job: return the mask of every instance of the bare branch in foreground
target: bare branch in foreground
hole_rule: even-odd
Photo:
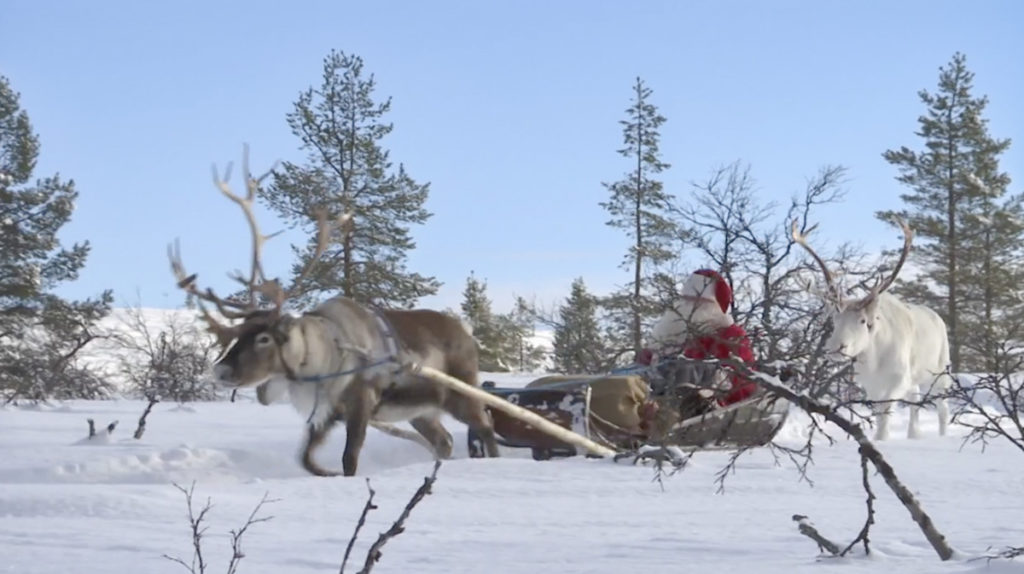
[[[369,494],[367,501],[363,509],[352,536],[349,541],[340,567],[339,574],[343,574],[347,562],[359,532],[364,525],[369,511],[379,508],[372,503],[375,493],[370,484],[369,477],[366,481]]]
[[[636,465],[643,460],[654,460],[655,475],[652,480],[657,482],[664,492],[664,478],[670,477],[683,470],[696,453],[697,449],[686,451],[676,446],[667,446],[663,444],[657,444],[615,454],[612,458],[613,463],[632,458],[632,464]],[[671,465],[671,470],[666,471],[665,464]]]
[[[834,556],[839,555],[840,551],[839,547],[835,543],[821,535],[817,529],[811,524],[807,516],[796,514],[792,516],[792,520],[798,522],[798,528],[800,533],[812,539],[817,543],[819,550],[823,550],[828,552]]]
[[[237,530],[231,530],[231,539],[232,553],[227,570],[227,574],[236,574],[238,564],[245,555],[241,548],[242,537],[249,527],[255,524],[271,520],[274,516],[266,516],[257,518],[257,514],[261,508],[266,503],[276,502],[278,499],[268,499],[266,492],[250,514],[245,524]]]
[[[874,501],[876,497],[871,488],[869,479],[868,462],[868,458],[862,454],[861,456],[862,478],[862,483],[867,494],[866,503],[867,513],[865,523],[855,539],[839,554],[844,557],[859,542],[863,543],[865,554],[870,554],[869,539],[870,528],[874,523],[875,512],[874,509]]]
[[[208,565],[203,556],[202,538],[207,528],[202,524],[213,505],[209,498],[197,515],[193,505],[194,481],[188,490],[175,483],[174,486],[185,495],[189,521],[192,536],[193,554],[190,564],[181,559],[163,553],[163,557],[182,566],[192,574],[204,574]],[[236,574],[239,562],[246,556],[241,547],[242,538],[249,527],[255,524],[271,520],[274,516],[256,517],[263,504],[276,502],[278,499],[269,499],[266,493],[250,514],[244,525],[240,529],[230,531],[231,539],[232,554],[226,570],[227,574]]]
[[[859,424],[851,422],[828,405],[805,394],[798,394],[774,378],[761,373],[751,371],[741,364],[733,360],[727,360],[728,364],[746,376],[755,377],[760,385],[770,392],[795,404],[812,416],[817,415],[834,424],[854,439],[860,447],[860,455],[872,463],[882,476],[886,483],[905,507],[941,560],[949,560],[954,554],[945,537],[935,526],[930,516],[925,512],[920,503],[909,489],[900,481],[893,468],[868,438]]]
[[[388,530],[380,534],[378,538],[371,546],[367,553],[364,565],[358,574],[369,574],[374,566],[382,556],[381,550],[388,540],[404,532],[404,524],[413,509],[423,498],[431,493],[431,488],[436,480],[437,472],[441,465],[441,460],[437,459],[434,464],[433,471],[430,476],[424,478],[424,482],[417,490],[405,507],[399,517]],[[364,523],[367,512],[377,507],[371,504],[374,492],[369,486],[369,480],[367,480],[369,491],[369,498],[347,548],[339,574],[343,574],[345,564],[351,548],[354,543],[360,529]]]
[[[841,550],[837,544],[822,535],[810,522],[808,517],[803,515],[793,515],[792,519],[798,523],[799,532],[815,541],[818,546],[819,550],[825,550],[834,557],[841,557],[847,555],[860,541],[864,544],[865,554],[870,554],[869,537],[870,528],[874,523],[874,504],[875,496],[869,484],[868,458],[862,454],[861,461],[863,483],[867,496],[867,517],[864,525],[854,540]]]
[[[1024,546],[1018,547],[1009,548],[997,554],[994,558],[999,558],[1011,560],[1020,556],[1024,556]]]
[[[192,536],[193,552],[191,563],[187,563],[182,559],[164,554],[163,557],[181,565],[193,574],[205,574],[206,564],[202,552],[202,546],[201,541],[206,529],[202,524],[206,515],[213,506],[209,498],[199,513],[195,514],[192,501],[195,483],[194,481],[188,490],[177,484],[173,486],[183,493],[186,499],[190,527]]]
[[[959,406],[953,411],[951,422],[967,427],[970,431],[964,438],[964,444],[971,442],[981,443],[983,450],[990,438],[1002,438],[1024,453],[1024,380],[1018,374],[1024,366],[1024,362],[1018,360],[1003,367],[1004,371],[981,376],[971,382],[961,375],[952,375],[954,381],[947,393]]]

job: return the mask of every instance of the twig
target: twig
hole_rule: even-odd
[[[97,433],[96,432],[95,422],[93,418],[88,418],[87,421],[89,429],[88,434],[88,438],[91,439],[95,437]],[[107,435],[112,434],[118,424],[118,420],[114,420],[106,426]]]
[[[271,520],[274,516],[268,516],[256,518],[256,515],[265,503],[272,503],[277,501],[277,499],[268,499],[266,492],[249,516],[246,522],[240,529],[230,531],[232,538],[231,544],[232,548],[232,556],[229,562],[227,570],[227,574],[236,574],[238,564],[245,555],[242,551],[241,546],[242,537],[249,527],[255,524]]]
[[[381,550],[388,540],[404,532],[404,523],[415,506],[427,495],[431,493],[431,487],[436,480],[436,475],[442,461],[438,458],[435,462],[432,474],[424,479],[424,482],[414,494],[398,518],[386,532],[380,534],[378,538],[369,549],[363,569],[358,574],[368,574],[380,559],[382,555]]]
[[[812,415],[819,415],[840,428],[855,440],[860,446],[861,455],[872,463],[882,476],[886,483],[905,507],[941,560],[949,560],[954,554],[945,537],[935,526],[931,518],[924,510],[920,503],[909,489],[900,481],[893,468],[866,435],[859,424],[854,423],[842,416],[828,405],[803,394],[798,394],[773,378],[760,373],[750,372],[749,376],[756,377],[759,384],[769,391],[788,400]],[[737,369],[744,369],[743,365],[733,361],[727,361]]]
[[[867,496],[866,500],[867,514],[865,522],[862,528],[855,539],[839,554],[844,557],[858,542],[862,542],[866,555],[870,555],[869,540],[869,535],[870,529],[874,522],[875,513],[874,506],[874,501],[876,497],[871,488],[869,479],[868,462],[868,458],[861,454],[862,482]]]
[[[159,400],[155,395],[151,395],[148,397],[149,402],[139,419],[137,428],[133,434],[134,439],[140,439],[145,431],[146,425],[146,419],[155,404],[159,402]]]
[[[1000,558],[1004,559],[1011,560],[1024,555],[1024,546],[1020,547],[1014,547],[1008,548],[1002,551],[992,558]]]
[[[209,498],[197,516],[194,512],[192,501],[195,480],[192,484],[188,490],[175,483],[174,486],[185,495],[188,512],[188,516],[192,535],[193,553],[191,564],[184,562],[181,558],[173,557],[163,553],[163,557],[181,565],[193,574],[205,574],[206,564],[202,554],[202,537],[206,530],[202,523],[212,506]]]
[[[815,527],[810,522],[807,516],[795,514],[791,518],[798,523],[798,528],[800,533],[812,539],[817,543],[819,550],[823,550],[828,551],[831,555],[835,556],[840,554],[840,549],[835,543],[821,535]]]
[[[192,501],[195,484],[194,480],[188,490],[175,483],[174,486],[185,495],[192,538],[193,550],[193,555],[191,563],[186,563],[183,559],[163,554],[164,558],[179,564],[193,574],[204,574],[207,566],[202,551],[202,538],[206,530],[202,524],[207,514],[213,508],[209,497],[199,513],[195,514]],[[231,540],[232,554],[226,570],[227,574],[236,574],[238,565],[245,555],[241,547],[242,538],[249,527],[255,524],[271,520],[274,516],[256,517],[257,514],[264,504],[277,502],[277,499],[268,499],[267,492],[255,507],[242,527],[236,530],[231,530]]]
[[[366,481],[369,494],[368,498],[352,535],[347,546],[339,572],[339,574],[344,574],[344,570],[352,549],[360,531],[364,524],[369,511],[379,508],[372,503],[375,493],[370,484],[369,477]]]
[[[617,463],[621,460],[632,458],[632,464],[636,465],[642,460],[654,460],[655,475],[652,480],[658,482],[660,487],[664,491],[664,477],[670,477],[684,469],[696,453],[696,449],[685,452],[677,447],[670,447],[663,444],[645,446],[629,451],[617,453],[612,457],[612,461]],[[671,464],[672,469],[666,473],[665,463]]]

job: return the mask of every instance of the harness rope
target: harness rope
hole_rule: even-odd
[[[334,337],[335,348],[343,354],[348,353],[362,357],[364,362],[359,366],[325,374],[298,376],[284,359],[282,345],[278,345],[281,362],[285,369],[288,380],[297,383],[311,383],[316,384],[313,407],[307,420],[307,424],[311,423],[319,406],[323,389],[323,382],[335,378],[367,371],[388,364],[393,363],[397,365],[392,374],[399,374],[412,366],[404,363],[399,358],[403,349],[392,325],[378,308],[374,306],[366,305],[374,317],[379,330],[384,336],[387,355],[382,358],[371,361],[372,353],[364,349],[342,344],[336,325],[325,316],[314,311],[307,313],[307,315],[316,315],[326,320],[334,332]]]

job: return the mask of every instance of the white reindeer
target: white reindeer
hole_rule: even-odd
[[[886,291],[896,278],[910,250],[913,232],[903,220],[898,221],[904,232],[904,244],[900,258],[891,274],[860,300],[844,300],[826,264],[807,244],[806,235],[799,232],[795,221],[792,228],[793,239],[808,251],[823,272],[828,290],[826,299],[834,329],[825,346],[827,359],[834,362],[853,361],[855,383],[865,391],[876,419],[875,440],[887,440],[889,436],[889,421],[893,401],[911,400],[908,438],[920,438],[918,405],[924,392],[935,390],[941,393],[953,382],[947,371],[949,364],[949,346],[946,324],[936,312],[924,306],[906,302]],[[949,420],[949,411],[946,399],[936,397],[940,436],[946,434]]]

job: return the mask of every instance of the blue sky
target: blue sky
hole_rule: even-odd
[[[976,75],[975,91],[991,98],[987,114],[994,136],[1024,140],[1024,76],[1022,72],[1024,5],[1018,1],[709,2],[658,1],[374,2],[168,2],[7,0],[0,34],[0,70],[20,93],[43,145],[36,177],[57,173],[75,180],[81,195],[73,221],[60,235],[65,242],[89,239],[94,249],[80,279],[59,291],[80,298],[113,287],[120,303],[172,308],[182,305],[166,260],[166,245],[179,237],[186,266],[213,288],[231,288],[226,272],[247,266],[249,233],[239,210],[215,191],[209,166],[239,160],[243,142],[249,142],[254,171],[303,156],[284,119],[299,91],[319,82],[322,59],[332,48],[360,55],[378,82],[377,97],[391,96],[394,131],[383,143],[416,180],[431,183],[431,221],[414,231],[418,245],[409,267],[443,280],[440,295],[422,300],[422,306],[456,306],[469,271],[486,280],[498,310],[508,309],[515,293],[550,303],[566,294],[573,277],[583,276],[594,291],[604,292],[629,277],[617,267],[628,240],[605,224],[603,181],[619,180],[630,165],[614,151],[623,144],[620,125],[637,75],[647,82],[666,121],[662,129],[662,158],[673,165],[662,177],[668,190],[683,197],[716,166],[738,160],[749,162],[762,201],[784,201],[825,163],[848,167],[846,202],[819,211],[819,241],[859,240],[869,249],[898,244],[900,234],[873,217],[875,210],[900,207],[896,171],[880,157],[885,149],[906,145],[917,149],[918,90],[935,88],[939,67],[962,50]],[[271,241],[264,255],[269,274],[287,270],[292,234]],[[1004,156],[1002,167],[1015,178],[1014,190],[1024,187],[1024,141]],[[265,232],[282,227],[269,212],[261,211]]]

